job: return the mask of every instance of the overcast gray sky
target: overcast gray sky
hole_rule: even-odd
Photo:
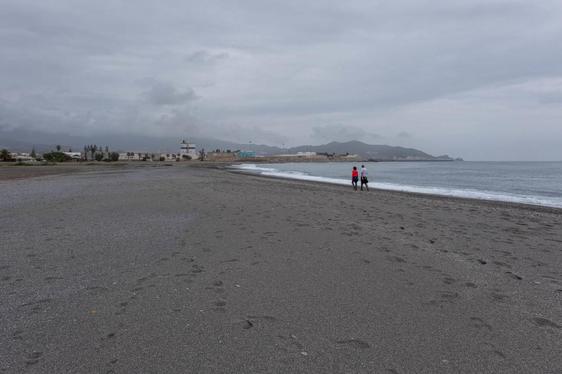
[[[475,160],[520,159],[562,160],[562,2],[558,0],[527,1],[484,0],[470,1],[439,0],[385,1],[320,1],[288,0],[202,1],[168,0],[164,1],[0,0],[0,129],[22,128],[79,135],[119,132],[161,136],[210,136],[229,140],[287,146],[359,139],[369,143],[412,146],[436,155],[446,153]]]

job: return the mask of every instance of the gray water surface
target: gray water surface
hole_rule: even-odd
[[[332,163],[288,163],[280,164],[238,165],[237,168],[256,173],[266,175],[341,184],[350,184],[352,167],[364,164],[367,168],[371,187],[386,189],[491,200],[515,202],[556,207],[562,207],[562,162],[386,162],[348,163],[334,162]]]

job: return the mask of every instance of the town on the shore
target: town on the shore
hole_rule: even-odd
[[[254,150],[243,150],[217,149],[210,151],[203,149],[197,149],[197,145],[182,139],[176,152],[158,153],[138,151],[119,152],[111,150],[108,146],[90,145],[84,146],[82,150],[76,151],[71,148],[64,149],[59,145],[49,152],[37,153],[34,148],[29,152],[11,152],[7,149],[0,149],[0,161],[24,164],[46,163],[53,162],[80,162],[89,161],[106,162],[129,161],[193,161],[191,160],[226,162],[237,161],[254,161],[271,162],[294,161],[354,161],[359,160],[358,155],[346,153],[342,154],[310,152],[300,152],[288,154],[264,155],[258,155]]]

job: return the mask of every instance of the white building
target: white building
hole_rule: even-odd
[[[141,161],[145,154],[144,153],[134,152],[128,152],[124,153],[119,153],[119,161]]]
[[[191,143],[189,143],[184,140],[180,143],[180,155],[181,159],[187,158],[196,159],[198,156],[196,150],[196,145]]]
[[[35,158],[31,157],[29,153],[11,153],[10,155],[14,160],[15,158],[16,162],[25,163],[35,162],[36,161]]]
[[[74,160],[79,160],[83,157],[82,156],[81,152],[62,152],[66,155],[70,157]]]

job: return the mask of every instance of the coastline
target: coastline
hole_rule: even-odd
[[[89,173],[104,172],[109,170],[118,171],[123,171],[139,169],[148,169],[165,167],[186,168],[199,168],[223,170],[230,173],[269,179],[291,181],[297,183],[303,183],[326,186],[336,186],[341,189],[348,190],[347,186],[335,183],[305,180],[281,176],[262,175],[255,172],[233,168],[241,162],[226,161],[222,162],[215,161],[183,163],[169,162],[145,162],[123,161],[125,162],[101,163],[88,162],[84,163],[69,163],[50,165],[39,165],[27,166],[4,164],[0,164],[0,183],[11,180],[19,180],[60,175],[60,176],[72,173]],[[556,213],[562,212],[562,207],[498,200],[427,193],[386,189],[378,187],[371,187],[371,190],[384,192],[390,194],[406,195],[462,202],[467,201],[487,206],[508,207],[519,207],[531,210]]]
[[[371,187],[371,191],[378,191],[390,194],[394,194],[433,199],[446,200],[461,202],[467,202],[489,206],[522,208],[532,210],[562,214],[562,208],[535,204],[530,204],[519,202],[515,202],[496,200],[488,200],[468,197],[452,196],[436,194],[407,191],[392,190],[388,189]],[[356,192],[351,190],[351,183],[349,183],[349,187],[339,184],[324,182],[305,180],[298,179],[280,176],[261,175],[250,171],[233,169],[228,167],[233,165],[226,166],[217,168],[222,169],[232,173],[245,174],[243,175],[276,180],[280,180],[298,183],[302,183],[315,185],[336,187],[350,192]],[[368,194],[367,191],[362,193]]]

